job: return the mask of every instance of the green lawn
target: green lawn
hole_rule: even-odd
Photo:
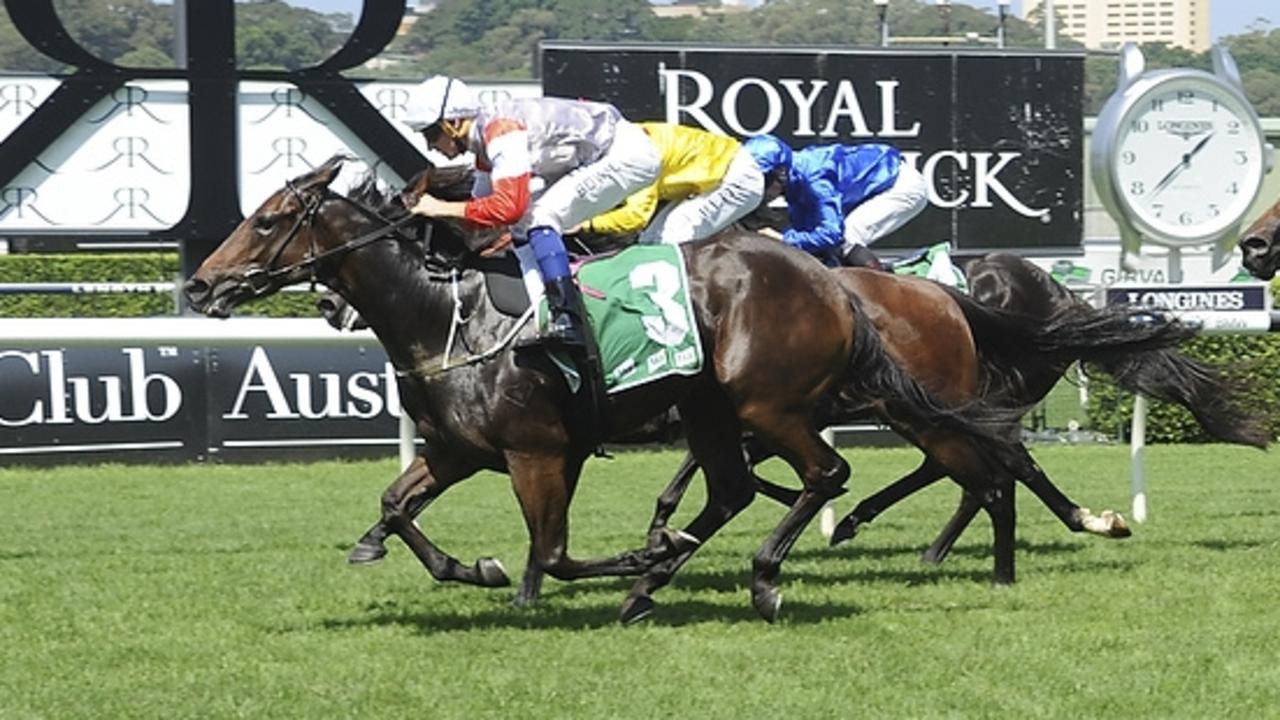
[[[511,591],[436,584],[397,540],[384,564],[363,569],[345,566],[345,552],[377,513],[379,493],[395,472],[393,462],[301,465],[0,469],[0,718],[229,717],[597,718],[1036,717],[1280,717],[1280,460],[1273,454],[1215,446],[1148,448],[1151,519],[1124,542],[1070,535],[1025,492],[1020,495],[1019,584],[990,587],[989,524],[981,517],[944,567],[923,566],[917,558],[953,507],[956,489],[941,485],[887,513],[847,547],[828,549],[816,531],[806,532],[784,566],[782,619],[772,626],[756,618],[746,589],[752,552],[780,516],[780,508],[762,499],[709,544],[665,592],[651,621],[632,628],[615,624],[626,581],[547,582],[540,607],[522,611],[509,606]],[[572,548],[577,555],[600,554],[640,544],[653,499],[679,458],[661,451],[592,461],[574,506]],[[518,578],[527,551],[524,528],[504,477],[484,476],[457,487],[429,509],[422,522],[433,538],[464,561],[492,553]],[[1123,446],[1039,447],[1035,456],[1074,498],[1093,509],[1128,509],[1128,452]],[[841,508],[913,466],[917,455],[907,450],[849,450],[854,489]],[[681,516],[689,517],[702,496],[695,490]],[[766,474],[787,480],[783,467],[770,464]]]

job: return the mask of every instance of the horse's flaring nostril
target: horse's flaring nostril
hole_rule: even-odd
[[[186,298],[193,304],[199,304],[207,299],[210,291],[210,286],[205,282],[194,278],[187,281],[183,287],[183,291]]]

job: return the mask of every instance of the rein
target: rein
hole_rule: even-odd
[[[290,181],[285,185],[297,199],[304,204],[304,209],[274,253],[265,268],[251,269],[244,274],[244,279],[249,285],[255,297],[260,297],[270,292],[277,282],[301,269],[309,269],[311,273],[311,284],[316,284],[316,265],[324,260],[349,253],[388,237],[393,237],[409,243],[413,240],[400,233],[401,229],[415,220],[413,213],[394,221],[388,220],[375,211],[352,199],[335,192],[326,187],[322,193],[307,201]],[[313,224],[323,204],[331,200],[339,200],[353,207],[368,218],[382,224],[382,226],[325,251],[317,252],[312,240],[306,257],[300,261],[277,268],[276,263],[285,250],[290,246],[302,228]]]
[[[296,199],[304,205],[304,209],[272,256],[266,268],[256,268],[245,273],[244,278],[257,298],[269,293],[278,281],[304,268],[310,269],[312,285],[316,283],[316,266],[323,260],[350,253],[380,240],[391,237],[407,242],[416,242],[401,233],[401,229],[418,218],[411,213],[395,221],[388,220],[374,209],[325,187],[321,193],[309,200],[289,181],[286,186]],[[427,362],[408,369],[396,367],[396,377],[414,377],[427,380],[459,368],[477,364],[493,358],[505,349],[532,318],[537,306],[532,304],[493,347],[479,353],[472,353],[454,362],[450,362],[458,329],[471,320],[463,315],[463,304],[459,289],[459,269],[457,265],[428,256],[423,262],[432,274],[430,278],[437,281],[446,279],[443,274],[447,270],[453,303],[449,331],[444,350],[439,360]],[[307,257],[288,266],[276,267],[276,262],[302,229],[313,224],[322,206],[332,199],[348,204],[370,220],[382,224],[377,228],[323,252],[317,252],[312,238]],[[433,226],[428,223],[423,243],[429,244]]]

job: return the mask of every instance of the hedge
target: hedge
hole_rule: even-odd
[[[0,256],[0,282],[157,282],[178,280],[179,261],[176,253],[134,253],[126,254],[22,255]],[[1197,339],[1184,349],[1189,355],[1209,362],[1232,365],[1248,379],[1244,382],[1252,389],[1246,411],[1263,415],[1274,435],[1280,434],[1280,336],[1264,335],[1260,336],[1208,336]],[[0,317],[139,317],[175,314],[173,297],[166,294],[113,294],[105,295],[34,295],[0,296]],[[1095,376],[1090,380],[1088,418],[1091,429],[1119,438],[1127,435],[1132,417],[1133,396],[1119,391],[1105,376]],[[1147,442],[1204,442],[1209,440],[1187,412],[1178,406],[1152,401],[1147,422]],[[310,317],[316,315],[313,293],[284,293],[247,305],[240,313],[273,317]]]
[[[179,259],[176,253],[123,253],[119,254],[67,254],[0,255],[0,283],[29,282],[162,282],[179,280]],[[175,315],[175,298],[169,294],[140,294],[114,293],[91,295],[0,295],[0,317],[139,317]],[[314,308],[315,294],[289,292],[251,303],[242,310],[241,314],[275,317],[309,317],[317,314]]]

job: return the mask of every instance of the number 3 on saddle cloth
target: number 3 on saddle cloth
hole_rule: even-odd
[[[687,274],[683,256],[675,245],[631,246],[616,255],[588,259],[578,265],[574,274],[583,296],[591,330],[596,338],[607,392],[612,394],[674,374],[695,375],[703,368],[703,355],[688,294]],[[571,389],[576,392],[581,381],[578,371],[569,357],[553,352],[552,358],[564,373]],[[544,301],[538,309],[537,319],[540,326],[546,322],[547,309]]]

